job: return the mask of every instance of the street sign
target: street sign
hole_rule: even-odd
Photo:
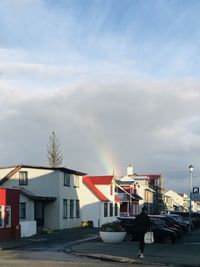
[[[193,187],[193,194],[199,194],[199,187]]]
[[[200,201],[200,194],[196,193],[192,193],[191,196],[191,200],[194,201]]]

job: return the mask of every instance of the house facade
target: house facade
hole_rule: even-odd
[[[48,228],[56,230],[76,227],[80,227],[84,221],[91,221],[94,227],[100,227],[103,223],[115,220],[119,214],[119,209],[120,201],[115,192],[116,183],[113,176],[88,176],[84,173],[62,167],[58,168],[53,168],[41,166],[21,165],[15,165],[17,166],[5,167],[0,168],[0,188],[14,188],[18,190],[19,194],[19,207],[20,223],[23,228],[28,224],[30,227],[35,221],[38,229]],[[26,229],[22,229],[23,234],[26,230]]]
[[[80,200],[77,192],[80,188],[80,184],[85,173],[65,168],[53,168],[41,166],[21,165],[16,165],[18,166],[4,167],[0,168],[0,188],[14,188],[19,190],[20,194],[19,204],[20,214],[20,221],[31,221],[35,220],[37,223],[37,227],[47,227],[53,229],[62,229],[76,227],[80,226],[81,222],[80,209]]]
[[[165,210],[164,197],[164,177],[160,174],[137,174],[135,178],[136,180],[141,181],[142,177],[147,177],[148,182],[148,186],[153,190],[154,190],[153,200],[152,213],[153,214],[158,214],[163,211]]]
[[[168,190],[168,191],[164,193],[165,199],[165,203],[167,199],[168,200],[166,204],[167,204],[167,210],[170,211],[177,211],[182,212],[187,211],[186,208],[186,202],[185,204],[186,195],[184,196],[172,190]]]
[[[122,216],[131,216],[136,215],[140,213],[143,206],[144,206],[148,209],[148,213],[151,214],[153,210],[153,203],[154,195],[155,191],[149,187],[149,177],[145,176],[139,176],[133,172],[133,168],[131,164],[127,168],[127,174],[124,176],[116,179],[118,187],[118,192],[120,199],[121,197],[120,214]]]
[[[10,189],[0,188],[0,240],[12,239],[16,239],[20,238],[20,232],[19,213],[19,190],[15,189]]]
[[[78,191],[78,195],[80,200],[81,208],[81,217],[83,221],[92,221],[94,227],[100,227],[103,223],[110,222],[114,221],[119,215],[119,208],[120,204],[119,199],[115,194],[115,188],[116,184],[114,176],[85,176],[82,178],[82,182],[80,190]]]
[[[133,216],[139,213],[140,211],[141,200],[143,200],[143,199],[139,194],[138,196],[138,191],[137,189],[138,187],[132,178],[125,176],[120,179],[116,179],[117,184],[116,189],[116,193],[120,200],[120,216],[122,217]]]

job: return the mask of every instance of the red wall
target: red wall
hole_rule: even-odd
[[[11,227],[6,227],[5,224],[3,228],[0,228],[0,240],[11,239],[16,239],[20,238],[20,234],[19,215],[19,190],[17,189],[12,189],[0,188],[0,205],[4,206],[4,214],[6,214],[6,205],[9,206],[11,206]]]

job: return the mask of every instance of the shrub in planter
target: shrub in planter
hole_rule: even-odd
[[[108,243],[118,243],[124,240],[126,235],[126,233],[122,226],[120,224],[114,223],[106,223],[102,225],[100,229],[100,236],[103,242]]]
[[[118,223],[114,223],[110,222],[112,223],[106,223],[101,226],[100,231],[105,232],[125,232],[124,228]]]

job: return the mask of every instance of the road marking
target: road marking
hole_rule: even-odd
[[[183,244],[190,245],[200,245],[200,243],[198,242],[194,243],[185,243]]]

